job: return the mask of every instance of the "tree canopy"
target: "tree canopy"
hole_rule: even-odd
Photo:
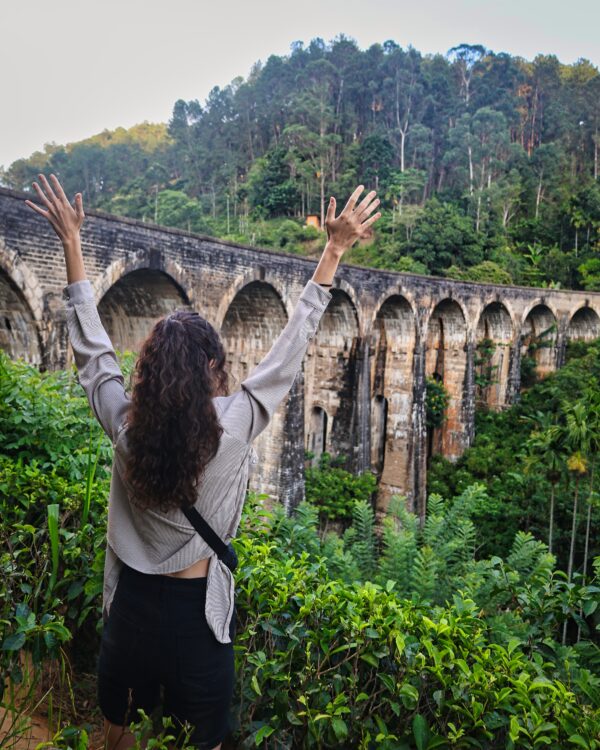
[[[379,190],[385,213],[371,245],[354,248],[346,260],[391,269],[455,275],[483,263],[493,263],[493,276],[518,283],[600,289],[600,192],[598,154],[600,143],[600,72],[586,59],[567,66],[552,55],[539,55],[532,61],[463,43],[442,54],[426,55],[388,40],[363,50],[353,40],[342,35],[327,43],[321,39],[294,43],[289,54],[256,63],[246,79],[239,77],[223,88],[214,87],[204,102],[177,100],[169,124],[142,124],[128,130],[106,131],[78,143],[45,146],[45,150],[15,162],[0,174],[0,180],[9,187],[26,190],[41,169],[58,174],[70,195],[81,190],[88,206],[241,241],[283,246],[302,252],[300,241],[291,236],[282,244],[268,225],[286,218],[300,225],[310,213],[323,220],[325,202],[331,193],[343,200],[357,183]]]

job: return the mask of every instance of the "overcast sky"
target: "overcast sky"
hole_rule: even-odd
[[[246,77],[253,63],[274,54],[288,54],[292,41],[321,37],[327,41],[342,33],[355,39],[362,48],[391,38],[403,46],[411,44],[423,53],[444,52],[460,43],[482,44],[496,52],[504,51],[531,59],[538,53],[554,53],[566,64],[583,57],[600,66],[600,0],[437,0],[237,0],[5,0],[0,0],[0,165],[8,166],[15,159],[28,156],[48,142],[67,143],[119,126],[128,127],[140,122],[168,122],[175,100],[204,99],[214,85],[225,85],[238,75]]]

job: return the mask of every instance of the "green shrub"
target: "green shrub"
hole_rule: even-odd
[[[49,471],[72,481],[80,481],[85,478],[88,468],[88,450],[90,439],[96,447],[100,442],[99,473],[108,474],[111,455],[110,442],[93,416],[83,391],[76,378],[74,371],[56,371],[43,373],[20,360],[13,361],[0,349],[0,440],[1,452],[4,456],[27,463],[36,461],[40,471]]]
[[[319,458],[318,467],[308,467],[305,471],[305,492],[306,500],[317,507],[322,519],[337,520],[345,520],[351,517],[356,500],[369,501],[376,489],[377,484],[375,475],[370,471],[366,471],[359,475],[355,475],[335,465],[337,460],[327,452],[323,452]],[[338,461],[345,457],[336,457]]]
[[[236,721],[242,740],[270,747],[303,748],[315,747],[398,748],[463,746],[484,748],[570,746],[598,747],[599,709],[586,704],[564,682],[546,675],[548,667],[543,658],[527,656],[526,644],[515,638],[506,645],[497,644],[477,604],[469,596],[456,592],[449,605],[433,609],[397,597],[391,585],[383,586],[370,582],[348,584],[329,578],[326,561],[304,554],[283,560],[276,543],[265,537],[264,515],[252,531],[247,525],[235,544],[241,559],[236,591],[240,617],[236,646],[237,670]]]
[[[426,377],[426,424],[429,429],[441,427],[446,418],[446,412],[449,401],[449,394],[442,381],[438,380],[433,377]]]

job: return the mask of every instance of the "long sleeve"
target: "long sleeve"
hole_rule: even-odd
[[[127,412],[130,400],[125,391],[124,380],[110,339],[100,320],[91,283],[86,279],[68,284],[63,290],[63,297],[66,302],[66,314],[69,337],[72,346],[80,384],[84,389],[93,412],[106,433],[114,443],[118,430]]]
[[[248,443],[252,442],[268,425],[276,409],[291,388],[300,368],[309,342],[315,334],[321,318],[332,296],[330,292],[311,279],[307,283],[288,322],[266,355],[241,384],[241,390],[229,396],[216,398],[222,410],[221,422],[230,434]]]

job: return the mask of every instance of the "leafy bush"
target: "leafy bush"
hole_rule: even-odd
[[[478,390],[479,400],[485,402],[485,392],[488,387],[497,382],[497,365],[492,365],[492,359],[496,349],[496,343],[487,337],[477,343],[476,352],[474,359],[475,373],[474,381]]]
[[[13,361],[0,349],[0,441],[1,451],[4,456],[27,463],[36,460],[40,471],[50,471],[68,480],[83,481],[88,469],[88,452],[90,440],[95,447],[99,445],[99,473],[107,476],[111,453],[110,442],[93,416],[73,371],[58,371],[50,373],[41,373],[35,367],[20,360]]]
[[[344,456],[333,458],[330,453],[324,452],[320,455],[318,466],[305,468],[305,492],[306,500],[317,507],[322,519],[337,520],[345,520],[351,517],[354,504],[357,500],[364,500],[369,501],[376,489],[377,483],[375,475],[370,471],[366,471],[359,475],[355,475],[343,469],[336,464],[344,459]]]
[[[455,265],[450,266],[445,272],[445,276],[453,279],[473,282],[497,284],[510,285],[514,284],[510,273],[495,262],[490,260],[486,260],[467,268],[463,269]]]
[[[449,394],[442,381],[432,377],[426,377],[426,424],[429,429],[437,428],[442,425],[446,418],[446,412],[449,401]]]
[[[237,728],[242,738],[271,748],[365,747],[401,748],[466,746],[484,748],[570,746],[598,747],[599,713],[560,680],[547,676],[548,665],[542,657],[528,655],[526,645],[516,638],[505,645],[494,642],[493,634],[474,599],[457,591],[449,605],[433,608],[403,599],[393,591],[394,583],[344,583],[329,577],[326,560],[305,553],[287,557],[279,548],[279,540],[270,540],[265,514],[246,514],[244,532],[236,541],[241,563],[237,580],[237,600],[240,612],[239,633],[236,646],[238,677],[236,703]]]

